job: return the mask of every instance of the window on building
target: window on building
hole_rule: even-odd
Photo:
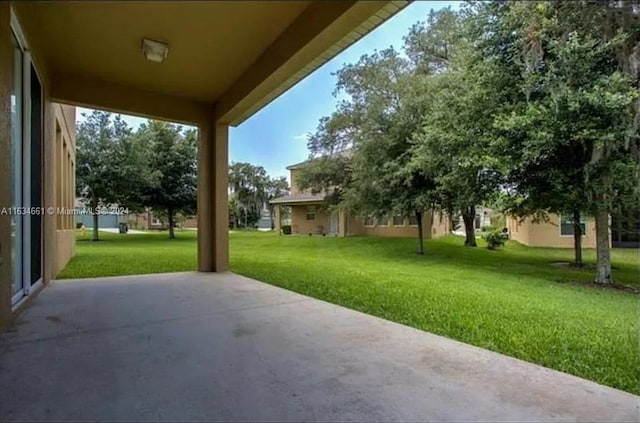
[[[375,226],[376,222],[376,219],[372,216],[366,216],[364,219],[364,226],[371,227]]]
[[[404,226],[405,224],[405,220],[404,216],[398,215],[394,215],[393,218],[393,225],[396,226]]]
[[[411,213],[408,217],[408,222],[410,226],[416,226],[418,225],[418,221],[416,216],[415,213]]]
[[[151,222],[152,225],[157,226],[161,225],[163,223],[156,217],[152,217]]]
[[[306,220],[311,221],[315,220],[316,218],[316,207],[314,206],[308,206],[306,212]]]
[[[390,216],[388,215],[384,215],[379,219],[378,224],[380,226],[389,226]]]
[[[574,236],[574,223],[573,219],[567,216],[560,215],[560,236]],[[585,235],[586,231],[585,224],[581,216],[580,230],[582,235]]]

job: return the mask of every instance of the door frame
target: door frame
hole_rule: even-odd
[[[32,204],[31,198],[32,190],[31,159],[31,120],[32,114],[31,81],[32,69],[38,79],[40,87],[41,110],[35,112],[41,114],[40,123],[40,153],[43,158],[44,138],[44,120],[42,115],[44,104],[44,90],[41,75],[33,61],[26,39],[12,6],[10,12],[10,24],[11,30],[22,52],[22,77],[21,144],[21,168],[16,176],[20,178],[21,190],[21,203],[16,207],[31,208]],[[32,283],[31,278],[31,213],[20,214],[20,255],[22,288],[12,296],[11,303],[14,310],[33,292],[42,285],[44,270],[44,215],[41,219],[40,228],[41,233],[39,250],[40,254],[40,278]],[[41,173],[40,178],[40,197],[42,202],[43,177]],[[42,209],[35,212],[42,213]]]

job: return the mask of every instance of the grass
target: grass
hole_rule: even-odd
[[[340,305],[572,374],[636,394],[640,393],[640,341],[639,330],[640,296],[618,290],[596,288],[590,282],[594,271],[554,266],[550,262],[572,259],[572,250],[525,247],[511,242],[504,249],[490,251],[485,248],[464,248],[458,236],[427,241],[425,256],[414,255],[415,241],[411,239],[367,238],[291,237],[255,232],[238,232],[230,234],[231,252],[231,267],[234,272]],[[70,278],[193,270],[196,264],[195,233],[178,233],[177,240],[168,240],[166,233],[122,236],[105,233],[103,242],[95,243],[80,239],[77,245],[77,255],[59,277]],[[613,250],[614,277],[618,283],[637,289],[640,285],[640,267],[638,250]],[[595,262],[594,250],[585,250],[585,261]]]

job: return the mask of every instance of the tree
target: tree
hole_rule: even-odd
[[[310,137],[309,142],[312,157],[308,165],[304,168],[300,179],[302,187],[311,186],[314,191],[325,193],[330,204],[344,207],[360,215],[384,216],[389,214],[406,215],[415,214],[418,225],[418,253],[423,254],[423,211],[431,207],[433,202],[430,193],[433,189],[433,181],[423,173],[408,168],[410,139],[421,123],[423,102],[413,64],[392,48],[364,56],[356,63],[344,66],[338,73],[337,92],[342,91],[350,98],[342,102],[334,114],[321,120],[317,132]]]
[[[331,206],[336,206],[342,204],[343,196],[351,181],[351,173],[350,164],[352,157],[353,139],[357,130],[356,115],[350,112],[348,103],[342,103],[343,108],[335,112],[331,116],[321,118],[315,133],[309,136],[307,145],[310,152],[310,158],[300,170],[296,181],[300,190],[310,189],[314,193],[323,193],[327,202]]]
[[[504,112],[497,120],[497,128],[501,132],[495,150],[503,152],[503,163],[510,163],[509,179],[516,192],[526,197],[529,202],[523,209],[536,210],[567,211],[573,214],[575,229],[579,229],[579,214],[583,211],[595,216],[598,257],[597,283],[608,284],[612,282],[609,252],[609,218],[614,204],[624,199],[617,194],[621,181],[629,181],[628,167],[618,165],[628,160],[630,140],[638,135],[633,129],[633,106],[638,97],[637,84],[623,72],[616,57],[628,42],[628,28],[618,26],[613,31],[607,3],[539,3],[515,4],[503,7],[498,21],[511,24],[512,39],[501,52],[490,57],[502,65],[503,73],[521,93],[510,91]],[[578,231],[575,238],[577,263],[581,262],[579,251],[580,236]],[[497,44],[505,45],[504,40],[492,40]]]
[[[289,184],[286,177],[274,177],[268,179],[266,186],[266,193],[267,201],[284,196],[289,194],[290,190]],[[271,227],[273,230],[275,226],[274,221],[274,206],[269,203],[269,208],[271,223]]]
[[[229,206],[229,214],[234,227],[254,228],[260,218],[262,210],[267,206],[269,210],[273,228],[274,215],[273,206],[269,205],[269,200],[289,194],[289,185],[285,177],[270,177],[262,166],[257,166],[244,162],[235,162],[230,165],[228,178],[230,195]]]
[[[260,217],[261,212],[269,200],[269,189],[270,181],[266,171],[263,167],[243,162],[237,162],[231,164],[229,168],[229,186],[230,194],[234,199],[235,208],[234,213],[237,219],[236,224],[245,228],[254,228]]]
[[[131,213],[143,212],[145,208],[145,191],[153,182],[152,170],[150,166],[150,150],[141,137],[135,135],[129,127],[122,131],[126,136],[118,137],[116,147],[112,152],[111,160],[113,169],[117,169],[117,176],[112,179],[113,183],[111,187],[115,200],[119,207],[127,208]],[[113,122],[116,127],[124,123],[117,115]]]
[[[492,157],[486,154],[487,137],[485,129],[489,120],[491,107],[489,101],[480,103],[478,99],[489,97],[485,90],[478,87],[471,74],[463,71],[443,74],[433,79],[433,92],[437,98],[425,119],[423,131],[414,137],[414,165],[420,168],[432,169],[438,189],[437,195],[453,215],[458,210],[463,218],[466,233],[465,246],[476,246],[474,223],[476,214],[475,207],[489,200],[499,182],[495,161]]]
[[[140,150],[131,137],[131,130],[118,114],[113,119],[111,113],[95,110],[88,114],[83,114],[84,120],[78,125],[76,139],[77,150],[76,155],[77,166],[76,177],[77,195],[83,198],[86,206],[93,210],[93,227],[92,240],[99,241],[99,214],[95,212],[96,208],[117,204],[123,207],[138,203],[140,199],[140,192],[130,187],[145,177],[145,169],[144,161]]]
[[[181,127],[170,123],[151,120],[139,128],[137,135],[147,146],[149,150],[149,166],[151,170],[151,184],[145,188],[145,205],[167,216],[170,239],[175,238],[175,217],[177,213],[194,214],[196,209],[197,197],[197,136],[195,130],[189,130],[183,133]]]
[[[445,201],[438,201],[436,194],[437,185],[432,170],[424,166],[413,166],[412,138],[420,128],[425,114],[432,100],[432,94],[427,91],[429,76],[442,72],[453,55],[458,36],[454,28],[458,21],[457,14],[449,9],[430,13],[428,24],[416,24],[405,39],[405,58],[392,48],[364,56],[355,64],[346,65],[337,72],[338,80],[336,91],[346,94],[348,99],[341,102],[333,115],[322,119],[315,134],[310,137],[308,144],[312,158],[302,172],[300,183],[302,188],[310,187],[317,192],[323,192],[331,205],[339,205],[361,215],[385,216],[389,214],[402,215],[415,215],[418,225],[418,253],[423,254],[423,210],[439,207]]]
[[[436,73],[425,80],[430,100],[423,121],[421,130],[413,136],[412,166],[434,176],[438,203],[452,215],[461,213],[465,226],[465,246],[476,246],[474,223],[477,205],[487,202],[493,194],[500,182],[500,176],[495,159],[487,153],[493,114],[498,104],[490,85],[491,69],[476,52],[468,34],[468,16],[448,12],[437,19],[430,17],[435,34],[418,37],[422,42],[417,45],[425,52],[424,57],[434,57],[434,52],[443,51],[436,55]],[[445,35],[451,42],[437,42],[437,34]],[[423,41],[430,40],[430,44]]]

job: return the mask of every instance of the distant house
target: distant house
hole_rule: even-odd
[[[84,225],[85,228],[93,228],[94,220],[89,208],[88,209],[83,198],[77,197],[75,200],[75,205],[77,212],[75,216],[75,225]],[[117,206],[105,207],[105,212],[99,215],[98,224],[99,229],[108,229],[117,228],[120,221],[120,216],[115,211],[117,210]]]
[[[390,215],[382,218],[364,217],[355,216],[342,209],[333,209],[329,208],[324,194],[315,194],[308,190],[300,191],[296,183],[299,173],[304,166],[305,162],[286,167],[290,172],[291,191],[290,195],[271,200],[270,204],[275,205],[275,230],[280,232],[281,222],[281,209],[287,206],[290,210],[291,234],[307,235],[358,236],[373,235],[391,237],[413,237],[417,235],[417,223],[414,215],[404,216],[400,215],[394,216]],[[450,223],[448,218],[444,215],[426,210],[423,219],[423,235],[425,239],[440,237],[450,232]]]
[[[147,230],[164,230],[168,229],[168,223],[166,219],[162,219],[154,215],[150,208],[145,211],[140,213],[131,213],[122,221],[128,223],[130,229]],[[187,228],[197,228],[197,216],[189,216],[184,221],[177,224],[178,227]]]
[[[569,216],[554,214],[550,214],[548,222],[534,222],[531,216],[522,220],[509,216],[506,219],[506,225],[511,239],[528,246],[541,247],[547,247],[570,248],[574,247],[574,228],[573,223]],[[583,248],[596,248],[595,220],[591,217],[585,217],[581,223],[582,231],[582,244]]]
[[[476,206],[476,215],[474,219],[474,231],[478,232],[482,231],[482,228],[492,226],[492,220],[494,215],[494,211],[490,208],[482,206]],[[465,225],[463,220],[460,215],[458,222],[458,228],[454,233],[465,235]]]

